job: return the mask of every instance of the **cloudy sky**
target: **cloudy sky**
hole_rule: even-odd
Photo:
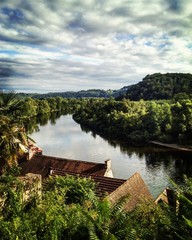
[[[19,92],[42,92],[73,91],[96,88],[103,89],[117,89],[141,81],[145,75],[157,72],[165,73],[170,72],[192,72],[192,0],[186,0],[33,0],[0,0],[0,89],[13,89]]]

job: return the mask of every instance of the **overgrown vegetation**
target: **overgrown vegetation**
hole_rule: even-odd
[[[132,239],[139,240],[155,239],[159,240],[164,239],[191,239],[191,232],[192,228],[191,223],[192,219],[190,214],[186,210],[192,207],[189,197],[192,193],[191,185],[192,183],[191,179],[188,180],[188,187],[187,197],[185,191],[178,189],[180,191],[179,200],[185,198],[185,209],[180,208],[178,213],[166,206],[156,205],[151,203],[147,204],[141,204],[131,212],[125,212],[123,208],[125,201],[118,202],[115,206],[111,206],[107,199],[99,199],[95,194],[95,183],[88,179],[80,178],[76,178],[72,176],[65,177],[52,177],[47,180],[43,188],[42,195],[33,195],[25,201],[22,195],[26,192],[22,181],[10,174],[0,176],[0,235],[2,240],[13,240],[17,239],[22,240],[51,240],[55,239],[60,240],[87,240],[91,239],[102,240],[127,240]]]

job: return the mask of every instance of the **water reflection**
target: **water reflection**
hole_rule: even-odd
[[[43,150],[44,154],[49,155],[74,159],[80,159],[88,161],[103,162],[107,159],[111,158],[114,176],[118,178],[128,179],[135,171],[139,172],[149,187],[152,194],[156,196],[168,185],[170,179],[177,182],[181,182],[185,173],[188,176],[192,176],[192,168],[191,155],[187,154],[183,154],[173,151],[168,151],[167,149],[151,147],[134,147],[132,146],[124,140],[115,140],[108,137],[99,135],[80,125],[73,121],[71,115],[61,115],[64,113],[52,113],[54,114],[40,116],[31,120],[31,121],[27,123],[27,129],[31,136]]]
[[[49,122],[51,125],[55,125],[57,120],[58,119],[62,116],[67,114],[67,112],[63,111],[55,111],[57,112],[53,112],[45,114],[40,115],[36,117],[31,118],[30,121],[26,120],[25,122],[24,120],[24,125],[26,130],[28,134],[32,134],[34,132],[38,132],[40,130],[39,126],[46,126]]]

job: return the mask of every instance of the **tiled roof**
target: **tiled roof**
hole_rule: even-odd
[[[106,177],[100,176],[90,175],[82,173],[83,174],[79,174],[79,177],[84,177],[93,179],[96,183],[96,194],[100,197],[107,196],[107,197],[112,204],[114,204],[123,197],[128,196],[128,201],[124,208],[127,210],[131,210],[138,204],[145,200],[153,200],[153,199],[147,187],[141,177],[139,173],[136,173],[133,175],[127,180]],[[52,169],[52,171],[51,175],[55,176],[58,175],[62,176],[71,175],[77,176],[77,174],[72,172],[67,172],[60,169]]]
[[[58,176],[63,176],[70,175],[77,176],[85,178],[89,178],[95,181],[96,183],[96,192],[99,197],[105,196],[113,192],[114,191],[125,182],[126,182],[126,180],[114,178],[107,177],[94,175],[90,175],[86,173],[82,173],[78,174],[73,172],[65,171],[64,171],[60,169],[52,169],[51,174],[53,176],[60,175]]]
[[[49,174],[51,168],[54,168],[61,169],[64,171],[68,171],[78,173],[84,173],[93,175],[104,176],[107,166],[103,163],[97,163],[78,160],[74,160],[49,156],[43,155],[34,155],[31,159],[23,162],[19,165],[21,168],[21,174],[24,175],[28,173],[32,173],[41,174],[43,178],[47,177]]]
[[[141,176],[137,171],[135,174],[134,174],[118,188],[109,195],[108,198],[112,204],[116,203],[118,200],[125,196],[128,196],[128,202],[125,207],[126,210],[131,210],[137,205],[142,202],[150,200],[154,201],[153,200],[153,198]]]
[[[144,200],[152,200],[152,197],[147,187],[141,177],[139,173],[136,173],[127,180],[120,179],[107,177],[104,177],[107,168],[106,164],[75,160],[68,159],[49,156],[41,155],[34,155],[31,160],[25,161],[20,164],[21,170],[21,175],[26,175],[24,174],[31,173],[40,174],[44,178],[50,175],[60,175],[62,176],[71,175],[89,178],[93,179],[96,183],[96,192],[98,196],[102,197],[107,195],[108,198],[111,203],[114,204],[123,197],[128,195],[129,197],[128,203],[126,205],[125,210],[131,210],[139,203]]]

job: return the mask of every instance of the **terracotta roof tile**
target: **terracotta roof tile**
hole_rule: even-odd
[[[85,178],[89,178],[95,181],[96,183],[96,192],[98,196],[105,196],[111,193],[124,183],[126,180],[114,178],[107,177],[95,175],[91,175],[86,173],[80,173],[78,174],[73,172],[67,171],[65,171],[61,169],[52,169],[51,174],[53,176],[59,175],[60,176],[65,176],[70,175],[77,176]]]
[[[150,200],[154,201],[153,200],[153,198],[141,176],[137,171],[134,175],[133,175],[125,182],[118,188],[109,195],[108,198],[113,205],[115,203],[124,196],[128,196],[129,197],[128,202],[125,207],[126,210],[131,210],[137,205],[142,202]]]
[[[112,204],[114,204],[123,197],[128,196],[128,201],[126,205],[125,204],[125,209],[128,211],[132,210],[136,205],[146,200],[153,200],[152,196],[149,191],[146,185],[138,172],[133,175],[127,180],[122,179],[112,178],[101,176],[89,175],[84,173],[78,174],[77,173],[64,171],[60,169],[52,169],[52,175],[55,176],[57,175],[62,176],[70,175],[82,177],[89,178],[93,179],[96,183],[96,194],[100,197],[107,196],[107,197]]]
[[[20,164],[21,170],[21,174],[24,175],[30,172],[31,173],[41,174],[43,178],[47,177],[49,174],[50,168],[56,168],[64,170],[64,171],[68,171],[78,173],[85,173],[95,175],[104,176],[104,175],[106,171],[106,165],[103,163],[97,163],[85,161],[68,159],[49,156],[43,155],[34,155],[31,160],[25,161],[21,163]]]
[[[39,174],[44,178],[49,175],[51,170],[52,175],[60,175],[62,176],[71,175],[89,178],[93,179],[96,183],[96,192],[98,196],[102,197],[107,195],[109,201],[113,204],[117,202],[121,198],[125,196],[129,195],[129,200],[126,206],[126,210],[130,210],[134,208],[137,204],[144,200],[152,200],[152,197],[147,187],[144,182],[139,173],[136,173],[127,180],[120,179],[107,177],[104,177],[107,168],[106,164],[89,162],[85,161],[81,161],[55,157],[49,156],[42,155],[38,156],[33,156],[33,158],[20,164],[21,170],[21,174],[24,175],[28,173],[32,173]]]

